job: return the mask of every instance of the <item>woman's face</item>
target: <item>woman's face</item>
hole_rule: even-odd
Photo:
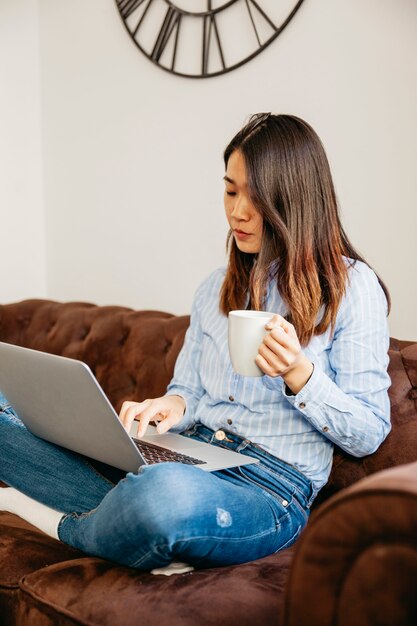
[[[243,155],[240,151],[236,150],[229,157],[225,178],[225,185],[224,202],[226,215],[237,246],[241,252],[256,254],[260,251],[262,241],[263,221],[261,216],[254,206],[250,197],[247,184],[246,168]]]

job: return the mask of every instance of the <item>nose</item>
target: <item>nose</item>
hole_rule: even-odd
[[[235,197],[235,201],[232,208],[231,215],[234,219],[239,220],[247,221],[250,217],[250,203],[244,194],[240,194]]]

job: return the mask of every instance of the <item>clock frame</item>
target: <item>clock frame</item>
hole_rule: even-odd
[[[238,68],[252,59],[265,49],[285,29],[300,7],[304,0],[288,0],[289,10],[277,24],[265,6],[266,0],[225,0],[220,4],[214,0],[204,0],[206,10],[189,11],[171,0],[115,0],[119,14],[131,38],[137,47],[157,66],[175,75],[193,78],[206,78],[220,75]],[[240,10],[240,20],[235,25],[239,36],[239,26],[247,36],[250,31],[254,50],[246,52],[242,58],[231,60],[225,42],[226,35],[231,37],[231,43],[239,41],[235,31],[228,33],[221,29],[221,23],[228,11],[235,11]],[[185,23],[190,31],[191,24],[198,35],[194,35],[194,42],[187,54],[198,55],[199,59],[192,71],[182,65],[178,55],[181,45],[181,37]],[[152,33],[146,37],[147,27],[151,27],[150,15],[157,10],[160,19],[152,24]],[[265,30],[270,31],[265,36]],[[184,59],[184,49],[181,55]]]

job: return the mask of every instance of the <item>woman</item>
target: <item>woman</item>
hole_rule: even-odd
[[[373,453],[389,433],[387,292],[374,273],[353,248],[341,227],[329,166],[319,138],[307,123],[293,116],[264,114],[255,115],[225,149],[225,210],[230,227],[228,268],[215,271],[197,290],[184,346],[177,360],[174,376],[164,397],[123,404],[119,417],[128,431],[136,418],[140,437],[151,419],[157,421],[159,433],[175,428],[190,437],[226,447],[257,458],[260,463],[207,474],[196,467],[170,463],[144,467],[114,483],[98,472],[83,458],[30,435],[9,408],[0,413],[1,479],[14,488],[0,490],[0,508],[15,512],[58,539],[91,554],[144,570],[161,567],[178,560],[199,567],[226,565],[254,560],[293,544],[307,521],[310,507],[318,490],[326,483],[331,468],[334,443],[358,458]],[[276,312],[255,360],[265,375],[257,378],[240,377],[232,370],[227,347],[227,312],[242,307]]]

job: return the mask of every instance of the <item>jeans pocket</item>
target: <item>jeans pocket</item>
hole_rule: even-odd
[[[262,468],[255,466],[255,469],[247,466],[237,468],[239,474],[248,482],[262,490],[271,496],[281,504],[285,508],[291,504],[293,499],[294,491],[291,491],[286,484],[282,485],[277,479],[272,485],[267,474],[264,479],[261,475]]]

